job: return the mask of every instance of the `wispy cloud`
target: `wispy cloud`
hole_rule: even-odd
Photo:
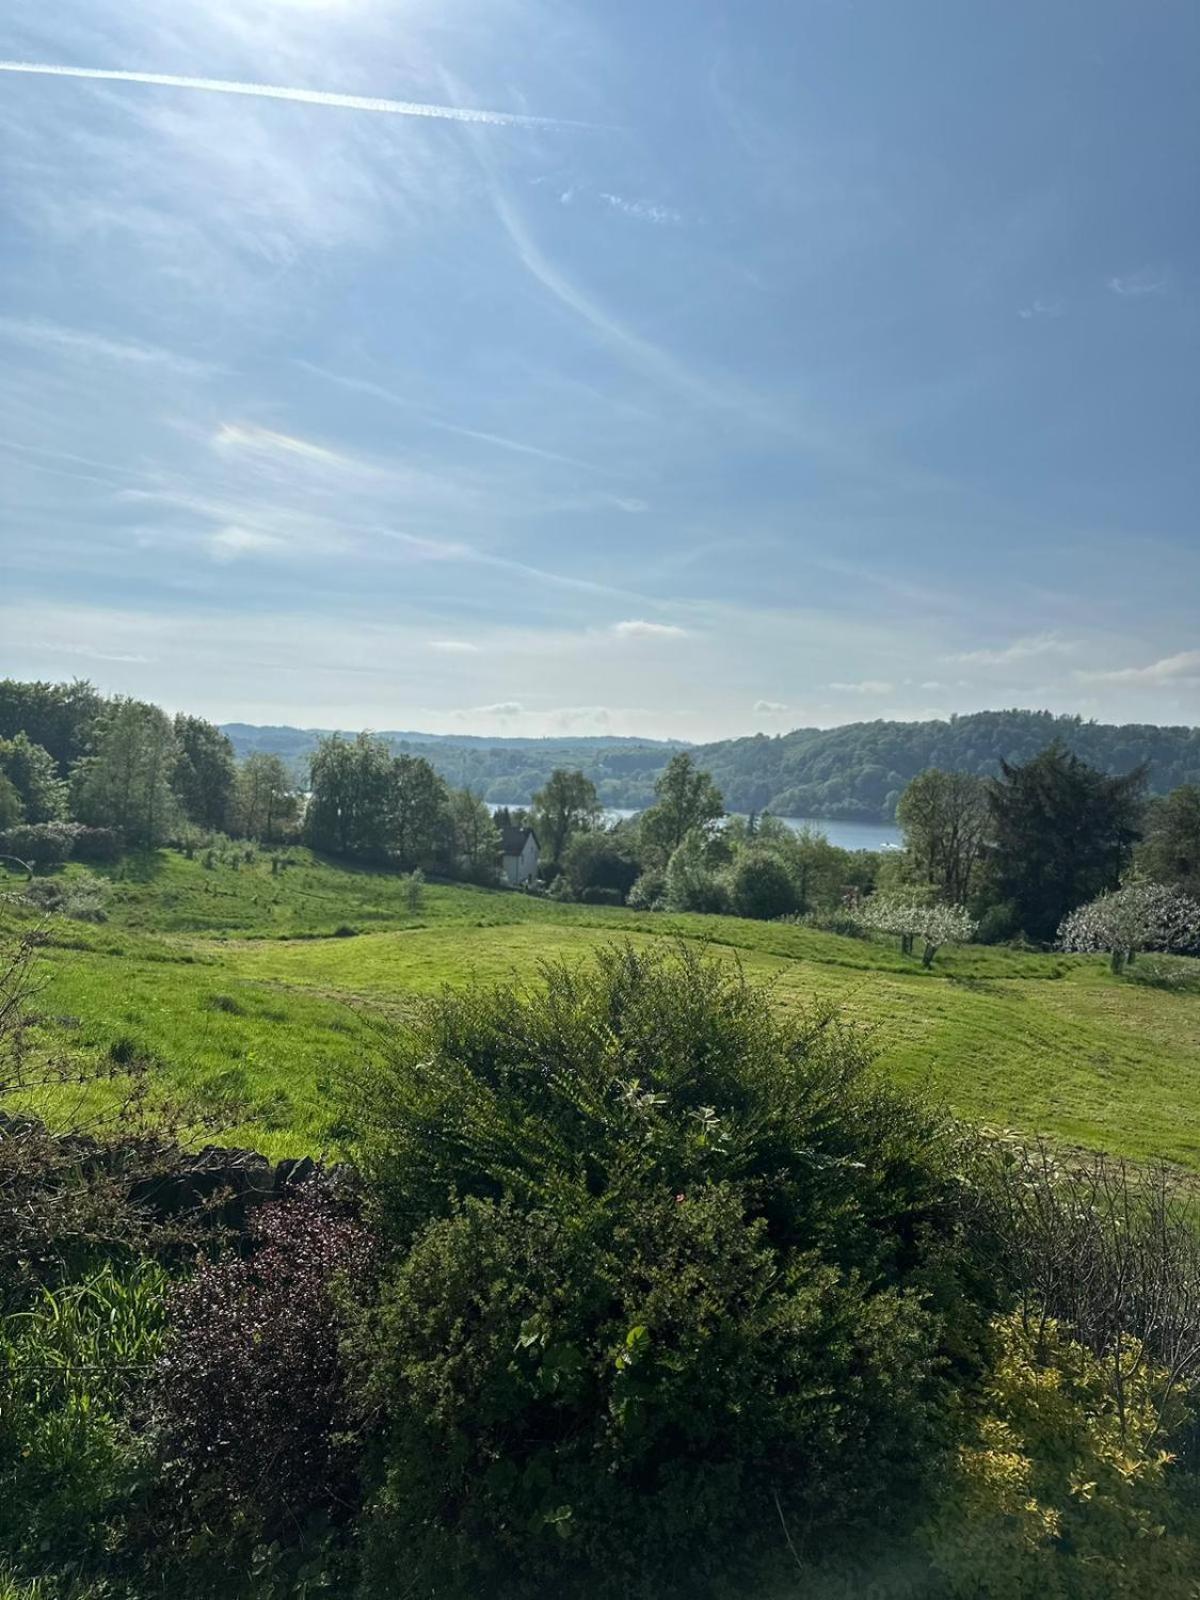
[[[1040,299],[1035,299],[1029,304],[1018,309],[1017,316],[1024,320],[1030,320],[1048,318],[1056,318],[1062,315],[1064,310],[1064,302],[1059,299],[1048,301]]]
[[[480,653],[480,647],[476,644],[469,641],[454,639],[430,640],[429,648],[440,653],[451,654],[463,654],[468,655]]]
[[[212,438],[216,448],[247,450],[273,456],[295,457],[326,467],[360,466],[350,457],[299,437],[253,425],[230,423],[221,423]]]
[[[493,704],[461,709],[453,713],[457,717],[465,719],[476,717],[496,717],[504,719],[521,716],[525,707],[518,701],[505,701]]]
[[[780,715],[789,711],[789,706],[784,703],[764,699],[760,699],[754,702],[753,711],[758,714],[771,715]]]
[[[832,681],[826,687],[835,692],[866,696],[891,693],[894,689],[894,685],[890,682],[881,680],[863,680],[854,682],[840,681]]]
[[[1134,298],[1165,293],[1167,288],[1167,278],[1163,272],[1148,268],[1144,268],[1134,273],[1122,276],[1113,276],[1107,279],[1106,286],[1113,293],[1121,297]]]
[[[631,199],[612,193],[600,191],[600,199],[611,209],[631,218],[661,225],[680,225],[684,219],[682,213],[672,208],[644,201]],[[564,195],[564,203],[569,203]]]
[[[944,658],[957,663],[985,666],[1006,666],[1041,657],[1069,655],[1076,647],[1072,642],[1064,640],[1052,634],[1017,639],[1006,647],[995,649],[983,649],[955,654]]]
[[[487,444],[526,456],[592,471],[605,470],[578,458],[505,436],[451,422],[415,402],[408,400],[385,387],[370,380],[338,374],[311,362],[301,360],[296,363],[299,367],[352,392],[362,393],[419,416],[422,422],[434,429]]]
[[[156,73],[0,60],[1,72],[101,81],[109,81],[301,103],[339,109],[467,123],[534,127],[577,126],[557,119],[524,114],[351,95],[318,90]]]
[[[687,636],[687,630],[679,626],[654,622],[640,619],[629,619],[613,624],[611,631],[619,637],[633,639],[679,639]]]
[[[27,319],[0,317],[0,337],[25,344],[41,350],[142,366],[169,369],[182,376],[207,377],[217,370],[211,364],[193,359],[155,345],[123,338],[115,338],[32,318]]]
[[[1175,684],[1191,685],[1200,683],[1200,650],[1190,650],[1160,659],[1145,666],[1102,670],[1079,670],[1074,675],[1078,680],[1086,682],[1122,684],[1151,687]]]
[[[490,174],[493,204],[521,262],[533,277],[561,303],[577,315],[607,342],[616,348],[646,374],[712,404],[728,407],[732,403],[729,393],[694,373],[676,358],[652,342],[628,328],[604,310],[552,263],[535,241],[502,187]]]
[[[278,555],[287,549],[287,542],[279,536],[256,529],[231,525],[220,529],[208,537],[208,544],[214,559],[224,562],[231,561],[243,556]]]

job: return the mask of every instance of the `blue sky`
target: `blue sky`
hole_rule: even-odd
[[[962,4],[960,0],[591,0],[124,0],[9,0],[0,23],[0,464],[0,672],[74,677],[224,719],[514,733],[632,733],[699,737],[1030,704],[1115,720],[1200,722],[1200,207],[1200,9],[1190,0]],[[20,63],[240,83],[405,104],[369,107],[157,83],[7,70]]]

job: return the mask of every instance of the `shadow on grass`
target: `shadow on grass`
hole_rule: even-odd
[[[161,850],[145,850],[127,853],[113,868],[110,875],[113,882],[151,883],[161,876],[166,866],[166,853]]]

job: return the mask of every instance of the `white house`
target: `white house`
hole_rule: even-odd
[[[540,853],[540,848],[534,831],[530,828],[511,826],[501,828],[503,858],[502,863],[502,873],[506,882],[515,886],[531,881],[537,876]]]

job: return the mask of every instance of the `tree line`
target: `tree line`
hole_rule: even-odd
[[[1181,785],[1200,783],[1200,729],[1139,724],[1112,725],[1044,712],[1010,709],[911,723],[877,720],[827,729],[801,729],[779,736],[758,735],[701,746],[692,754],[713,776],[733,810],[744,811],[768,809],[779,815],[891,821],[906,784],[928,768],[998,778],[1003,764],[1023,765],[1055,742],[1107,776],[1116,776],[1144,765],[1148,792],[1161,795]]]
[[[906,952],[920,939],[927,962],[942,943],[978,938],[991,942],[1021,936],[1041,944],[1053,943],[1077,909],[1144,879],[1177,896],[1174,914],[1155,925],[1182,927],[1192,915],[1186,902],[1200,899],[1200,785],[1183,785],[1163,796],[1148,797],[1145,766],[1114,776],[1101,772],[1056,742],[1024,763],[1002,761],[996,778],[930,768],[907,784],[896,807],[905,847],[892,853],[837,850],[818,830],[789,827],[769,812],[729,817],[720,789],[691,752],[677,752],[655,785],[655,803],[640,816],[605,824],[594,787],[581,773],[556,772],[528,811],[503,812],[502,821],[529,822],[538,831],[548,891],[560,898],[674,911],[725,912],[762,919],[807,915],[843,932],[855,926],[898,935]],[[1105,925],[1128,925],[1110,904]],[[1148,904],[1144,895],[1121,905]]]
[[[89,683],[22,683],[0,682],[0,836],[12,854],[46,863],[74,854],[98,857],[188,840],[197,830],[274,843],[299,842],[350,859],[494,881],[499,861],[499,837],[486,805],[470,792],[451,789],[423,758],[392,755],[386,744],[365,734],[350,742],[334,736],[322,741],[311,759],[310,794],[306,794],[280,756],[257,750],[238,762],[231,741],[217,726],[185,712],[172,717],[153,704],[122,696],[104,698]]]
[[[1111,777],[1146,763],[1149,793],[1164,793],[1184,783],[1200,783],[1200,729],[1137,724],[1120,726],[1025,710],[1002,710],[914,723],[877,720],[827,729],[800,729],[778,736],[758,735],[689,747],[694,762],[713,777],[731,811],[771,811],[775,816],[891,821],[905,784],[930,767],[988,777],[999,776],[1001,762],[1024,763],[1055,741]],[[654,803],[653,787],[677,747],[661,743],[587,738],[489,739],[384,733],[393,754],[421,755],[451,787],[468,787],[493,804],[528,806],[556,769],[580,770],[592,781],[602,806],[640,810]],[[302,771],[322,735],[310,730],[230,724],[225,726],[240,756],[257,750],[280,755],[293,771]]]
[[[70,851],[73,828],[79,854],[152,847],[197,828],[270,842],[296,840],[345,859],[495,883],[500,862],[500,826],[533,826],[541,849],[541,887],[559,898],[656,910],[825,918],[834,928],[853,920],[936,949],[939,935],[1053,942],[1074,912],[1140,878],[1200,900],[1200,785],[1192,783],[1152,797],[1145,761],[1114,775],[1092,765],[1058,738],[1022,762],[1000,758],[995,776],[932,765],[905,784],[895,804],[905,849],[881,854],[838,850],[818,831],[793,829],[769,811],[730,816],[720,784],[694,751],[676,751],[658,776],[649,806],[635,817],[608,823],[596,782],[580,769],[554,768],[527,807],[492,812],[482,795],[450,786],[425,757],[394,751],[384,737],[330,735],[317,742],[302,790],[279,755],[257,750],[238,762],[229,738],[210,721],[121,696],[105,699],[89,683],[24,683],[0,682],[0,836],[30,855],[59,860]],[[930,918],[930,905],[962,908],[965,919]],[[1101,922],[1125,925],[1110,904]]]

